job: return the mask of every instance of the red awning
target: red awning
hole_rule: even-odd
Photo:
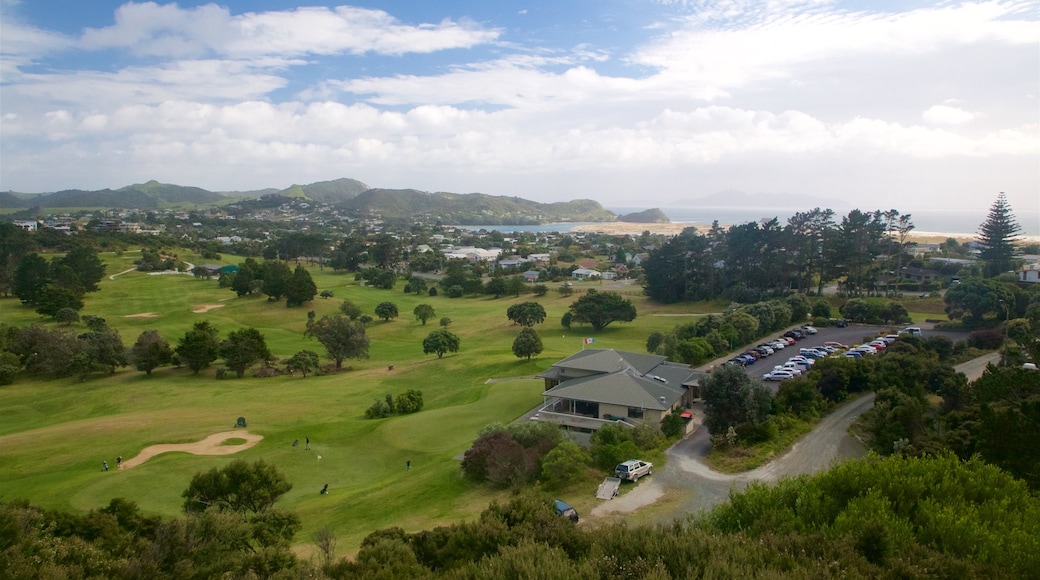
[[[681,417],[685,419],[692,419],[693,417],[692,413],[689,411],[684,411],[681,413]]]

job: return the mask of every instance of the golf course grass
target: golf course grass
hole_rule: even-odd
[[[336,297],[293,308],[258,297],[239,297],[214,281],[183,275],[152,275],[134,271],[108,278],[133,267],[136,252],[122,254],[100,254],[108,269],[98,292],[87,295],[81,314],[102,316],[129,347],[143,330],[156,330],[173,345],[197,321],[208,320],[222,335],[251,325],[262,332],[273,355],[283,360],[306,348],[325,355],[319,342],[304,337],[308,309],[320,316],[336,312],[343,299],[350,299],[372,316],[376,305],[387,300],[399,306],[400,318],[369,323],[370,359],[344,361],[352,370],[324,376],[224,379],[214,378],[219,362],[195,376],[186,368],[159,367],[149,376],[130,368],[85,379],[32,380],[22,377],[13,385],[0,387],[0,500],[26,499],[41,506],[81,512],[102,507],[117,496],[133,500],[148,514],[180,514],[181,494],[194,474],[239,459],[263,459],[276,465],[294,485],[277,506],[300,514],[304,529],[295,538],[301,553],[308,554],[313,531],[327,525],[337,534],[339,554],[355,553],[364,535],[392,525],[415,531],[474,517],[492,500],[509,496],[463,479],[457,458],[487,424],[511,422],[542,402],[543,381],[526,378],[488,382],[492,378],[528,377],[581,349],[583,337],[595,337],[595,347],[644,352],[647,335],[689,320],[683,305],[657,306],[646,302],[636,284],[622,290],[636,305],[639,315],[633,323],[612,325],[595,335],[589,327],[561,328],[559,320],[577,295],[459,298],[404,295],[402,281],[393,291],[361,287],[352,275],[308,267],[320,291],[331,290]],[[232,455],[205,456],[179,452],[161,453],[130,469],[115,469],[116,456],[129,460],[150,445],[197,442],[212,434],[233,430],[238,416],[247,419],[246,432],[264,437],[257,444]],[[535,327],[543,338],[544,352],[530,361],[515,358],[510,347],[519,329],[505,317],[511,303],[538,300],[547,310],[546,322]],[[373,420],[363,418],[372,401],[409,389],[422,390],[425,406],[421,413]],[[461,351],[441,358],[422,354],[422,340],[444,316],[452,319],[449,330],[461,337]],[[36,322],[53,325],[13,298],[0,299],[0,321],[19,327]],[[596,483],[591,479],[587,490],[578,487],[567,501],[582,509],[591,505]],[[434,306],[437,316],[422,326],[410,313],[421,302]],[[197,264],[209,261],[185,251],[178,258]],[[241,258],[225,255],[222,264],[239,263]],[[222,445],[240,445],[242,438],[233,436]],[[85,324],[72,324],[72,332],[86,332]],[[576,284],[576,291],[601,286]],[[102,460],[107,460],[112,470],[102,471]],[[317,493],[328,482],[329,495]]]

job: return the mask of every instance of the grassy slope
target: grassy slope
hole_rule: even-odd
[[[347,362],[356,370],[340,375],[215,381],[212,368],[195,377],[187,369],[158,368],[151,378],[130,369],[84,381],[24,381],[0,389],[0,499],[27,498],[40,505],[83,511],[104,505],[113,497],[129,497],[150,513],[176,514],[182,492],[193,474],[238,458],[271,460],[288,476],[294,487],[279,505],[300,514],[305,525],[297,540],[306,545],[314,528],[327,524],[336,529],[342,551],[353,551],[368,532],[395,524],[414,531],[478,514],[496,494],[462,480],[455,456],[465,450],[484,424],[511,421],[541,402],[542,382],[529,380],[485,384],[487,378],[530,375],[581,348],[581,337],[596,336],[596,346],[642,352],[647,334],[691,319],[647,316],[652,312],[683,313],[683,306],[653,307],[638,297],[638,286],[629,291],[641,314],[633,324],[615,324],[595,336],[587,328],[564,331],[557,323],[572,300],[552,293],[540,300],[549,315],[540,329],[546,350],[533,361],[515,359],[509,348],[518,329],[504,317],[508,305],[535,297],[454,299],[411,295],[356,286],[352,276],[311,269],[319,290],[332,289],[336,297],[291,310],[260,298],[239,298],[211,282],[180,275],[151,276],[136,271],[103,281],[100,292],[89,295],[82,313],[101,315],[131,344],[142,330],[156,329],[173,344],[195,321],[208,319],[223,333],[249,325],[262,329],[274,354],[283,359],[304,348],[322,352],[320,344],[303,338],[307,309],[330,315],[346,297],[370,313],[385,299],[397,303],[402,317],[390,322],[377,321],[370,325],[371,359]],[[234,456],[202,457],[178,453],[161,455],[129,471],[102,473],[101,459],[130,458],[150,444],[189,442],[232,427],[237,416],[246,416],[250,430],[266,437],[259,445]],[[427,407],[418,414],[381,420],[363,420],[363,412],[375,399],[411,388],[422,389]],[[422,353],[421,341],[445,315],[454,321],[450,329],[461,337],[462,352],[439,359]],[[24,325],[41,319],[12,299],[0,300],[0,317],[7,324]],[[410,311],[422,301],[436,307],[437,318],[424,326],[415,321]],[[134,254],[103,256],[110,274],[130,268]],[[224,304],[205,314],[191,313],[194,305]],[[313,451],[289,445],[309,435]],[[156,312],[157,318],[127,318],[141,312]],[[332,494],[322,497],[316,491],[327,482]],[[182,252],[180,258],[199,264],[199,257]],[[224,263],[237,263],[237,257],[225,256]]]

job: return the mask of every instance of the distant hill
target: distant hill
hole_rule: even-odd
[[[670,223],[669,218],[658,208],[653,208],[642,211],[621,215],[617,219],[622,222],[633,223]]]
[[[342,178],[303,185],[294,185],[281,190],[272,188],[250,191],[214,192],[199,188],[160,183],[155,181],[127,186],[116,190],[108,189],[93,191],[71,189],[52,193],[26,194],[15,192],[0,193],[0,207],[11,208],[39,207],[44,209],[96,207],[103,208],[146,209],[237,203],[241,204],[261,198],[276,200],[306,199],[317,202],[333,204],[358,216],[374,216],[386,219],[407,219],[463,225],[526,225],[557,222],[608,222],[617,220],[617,216],[590,199],[545,204],[516,197],[496,196],[479,193],[462,194],[443,192],[431,193],[413,189],[374,189],[356,179]]]
[[[337,180],[318,182],[307,185],[294,185],[277,193],[285,197],[306,198],[316,201],[330,203],[338,203],[352,199],[371,188],[367,185],[357,180],[346,178],[341,178]]]
[[[360,216],[376,216],[386,219],[407,218],[458,225],[526,225],[543,223],[585,221],[616,221],[616,215],[602,207],[598,202],[591,200],[581,200],[544,204],[516,197],[496,196],[478,193],[461,194],[442,192],[430,193],[412,189],[371,189],[340,205]]]
[[[129,185],[116,190],[106,189],[93,191],[74,189],[60,191],[52,193],[30,194],[9,193],[0,198],[0,204],[18,204],[16,205],[2,205],[2,207],[24,207],[37,206],[50,209],[57,208],[90,207],[137,209],[156,209],[173,206],[213,204],[227,199],[222,195],[201,188],[159,183],[153,180],[146,183]]]

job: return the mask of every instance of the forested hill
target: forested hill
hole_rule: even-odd
[[[51,193],[0,192],[0,207],[54,209],[71,208],[141,209],[188,208],[194,206],[217,206],[249,199],[273,196],[301,199],[332,205],[361,217],[437,221],[447,224],[471,225],[488,224],[522,225],[558,222],[612,222],[618,217],[594,200],[583,199],[554,203],[541,203],[517,197],[496,196],[480,193],[425,192],[415,189],[389,189],[373,188],[355,179],[341,178],[303,185],[296,184],[284,189],[269,188],[251,191],[214,192],[199,188],[160,183],[154,180],[121,188],[90,191],[74,189]]]
[[[658,208],[652,208],[640,212],[636,212],[622,215],[618,217],[618,221],[633,223],[670,223],[669,218]]]
[[[430,222],[465,225],[494,224],[517,225],[559,222],[607,222],[616,220],[616,215],[605,209],[595,200],[582,200],[544,204],[516,197],[495,196],[478,193],[461,194],[441,192],[429,193],[411,189],[396,190],[390,189],[371,189],[340,205],[360,216],[377,216],[385,219],[402,218],[420,219]]]

